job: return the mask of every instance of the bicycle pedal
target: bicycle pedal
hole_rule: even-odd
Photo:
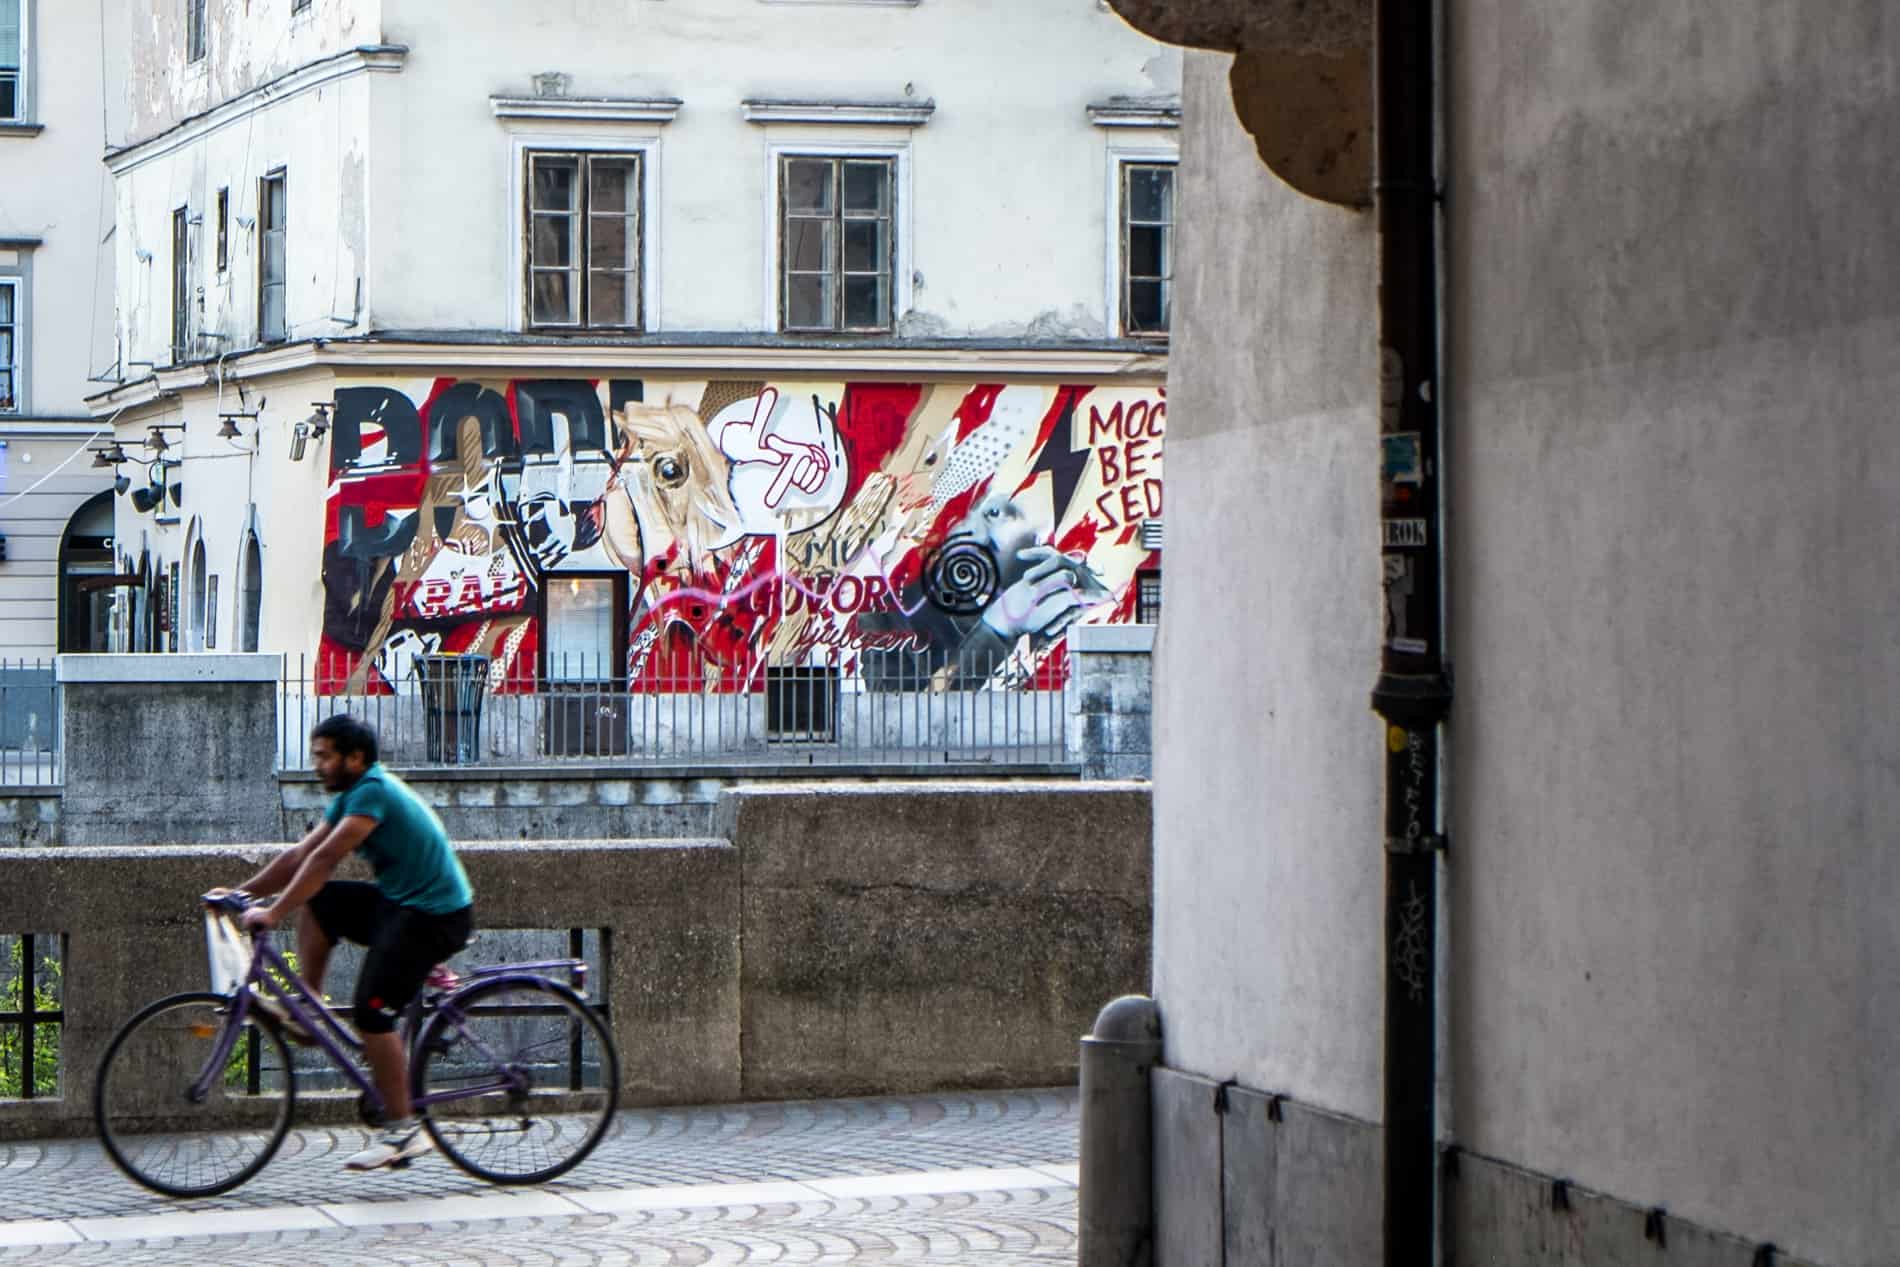
[[[413,1163],[413,1158],[403,1157],[394,1160],[386,1164],[385,1169],[396,1170],[409,1168]]]

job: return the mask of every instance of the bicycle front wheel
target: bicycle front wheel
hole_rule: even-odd
[[[477,983],[443,999],[417,1040],[411,1081],[424,1126],[449,1161],[470,1174],[496,1183],[523,1184],[550,1180],[572,1169],[593,1150],[610,1126],[619,1095],[618,1061],[611,1035],[595,1010],[566,986],[537,978]]]
[[[253,1177],[271,1159],[288,1132],[294,1107],[294,1074],[288,1049],[276,1023],[253,1008],[222,1067],[213,1072],[203,1098],[194,1098],[193,1089],[208,1073],[229,1020],[230,999],[209,992],[173,995],[153,1003],[131,1018],[110,1041],[94,1087],[94,1117],[108,1156],[132,1180],[152,1190],[172,1197],[206,1197],[229,1191]]]

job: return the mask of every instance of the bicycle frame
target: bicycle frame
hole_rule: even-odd
[[[388,1110],[383,1097],[353,1057],[364,1046],[309,989],[270,943],[269,930],[259,929],[253,933],[254,952],[248,975],[233,995],[229,1015],[206,1066],[187,1091],[194,1104],[204,1102],[230,1060],[259,991],[268,992],[315,1041],[345,1078],[359,1089],[369,1107],[379,1116]],[[475,983],[504,982],[538,985],[548,980],[540,973],[566,970],[584,994],[587,966],[583,961],[567,959],[495,965],[462,974],[453,990],[434,996],[420,994],[405,1010],[402,1025],[406,1047],[418,1035],[425,1012],[441,1012],[477,1055],[503,1073],[497,1081],[415,1097],[415,1109],[502,1092],[525,1092],[525,1082],[461,1025],[464,1014],[454,1001],[457,993]]]

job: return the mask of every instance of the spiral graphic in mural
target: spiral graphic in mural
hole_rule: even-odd
[[[924,563],[923,584],[926,595],[934,605],[952,614],[965,615],[977,613],[987,607],[996,594],[1000,577],[1000,570],[993,552],[988,546],[969,540],[950,543],[931,552]]]

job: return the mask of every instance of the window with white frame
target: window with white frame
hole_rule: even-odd
[[[25,118],[24,65],[24,0],[0,0],[0,122],[17,122]]]
[[[21,284],[18,278],[0,278],[0,413],[20,412],[23,408],[20,388],[22,331],[22,315]]]
[[[780,326],[787,332],[888,332],[893,324],[896,248],[895,236],[896,159],[889,157],[824,156],[787,154],[780,157],[779,190]]]
[[[258,329],[260,342],[282,342],[288,337],[286,309],[287,277],[287,177],[282,169],[264,176],[259,185],[258,220]]]
[[[185,0],[185,35],[187,62],[196,62],[205,58],[207,46],[206,32],[207,14],[206,0]]]
[[[641,153],[526,151],[526,320],[531,329],[639,329],[642,325],[643,197],[644,173]]]
[[[1171,163],[1127,162],[1121,167],[1120,294],[1123,333],[1134,336],[1164,336],[1168,333],[1171,309],[1175,165]]]

